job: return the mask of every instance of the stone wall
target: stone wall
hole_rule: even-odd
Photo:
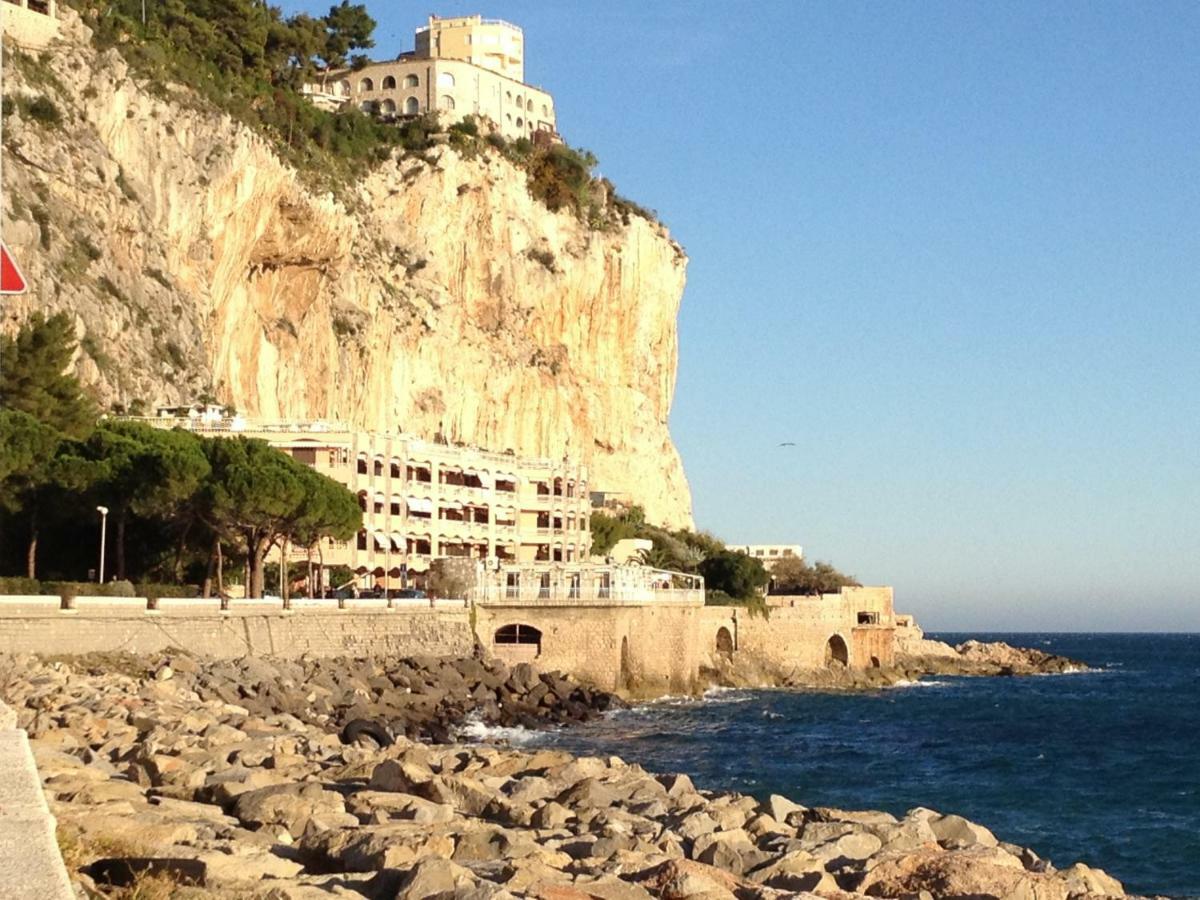
[[[151,612],[126,605],[85,604],[85,600],[105,601],[113,598],[78,598],[79,609],[70,611],[5,608],[0,612],[0,652],[54,655],[121,651],[151,653],[182,649],[199,654],[228,658],[249,655],[292,657],[308,653],[318,656],[415,655],[469,655],[475,646],[466,607],[432,609],[427,607],[369,610],[308,609],[286,613],[277,608],[244,609],[222,613],[212,608]]]
[[[696,686],[701,660],[698,638],[700,618],[704,608],[694,603],[657,602],[643,605],[483,606],[476,608],[476,631],[483,646],[509,661],[528,660],[545,669],[562,669],[607,689],[648,696],[691,691]],[[494,642],[497,629],[517,624],[541,631],[540,645],[532,650],[529,644],[506,645]]]
[[[824,666],[830,641],[836,636],[844,640],[850,666],[865,669],[876,664],[886,666],[894,663],[892,589],[886,587],[846,588],[842,593],[810,597],[769,597],[769,616],[752,616],[744,607],[703,607],[699,620],[699,655],[702,665],[714,665],[718,651],[718,632],[724,627],[731,638],[734,652],[753,655],[772,666],[785,671]],[[859,624],[862,614],[876,617],[872,624]]]

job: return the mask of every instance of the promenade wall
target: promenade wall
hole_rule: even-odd
[[[381,655],[470,655],[474,646],[469,610],[461,601],[430,606],[429,601],[390,609],[380,600],[377,606],[331,607],[327,600],[321,608],[299,606],[284,612],[278,603],[233,602],[229,611],[220,611],[217,601],[159,599],[160,610],[150,611],[144,598],[78,597],[75,610],[61,610],[59,597],[4,597],[0,599],[0,652],[60,655],[100,652],[158,653],[181,649],[222,659],[251,655],[294,657],[308,653],[320,657]]]
[[[643,603],[608,601],[487,602],[470,607],[462,601],[397,600],[365,599],[344,601],[296,600],[288,611],[277,601],[234,601],[223,611],[216,600],[161,598],[153,610],[145,598],[75,597],[69,610],[57,596],[0,597],[0,653],[72,654],[122,651],[145,654],[182,650],[222,658],[256,655],[287,657],[300,656],[471,655],[477,643],[509,663],[528,661],[543,669],[561,669],[606,689],[644,696],[689,692],[697,686],[701,668],[715,665],[722,658],[751,657],[782,671],[825,666],[832,660],[857,669],[894,663],[895,625],[890,588],[860,588],[820,597],[769,598],[769,616],[752,616],[746,608],[705,606],[696,598],[659,599]]]
[[[17,728],[15,712],[0,701],[0,835],[0,898],[37,898],[41,900],[69,900],[74,897],[56,840],[56,822],[47,805],[26,732]]]

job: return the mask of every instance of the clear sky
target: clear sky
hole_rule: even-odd
[[[800,542],[812,559],[827,559],[866,582],[895,584],[898,608],[915,612],[928,629],[1200,630],[1200,6],[1195,3],[644,3],[495,2],[433,11],[506,18],[526,29],[526,79],[555,93],[560,129],[571,144],[591,149],[622,193],[659,212],[692,259],[680,320],[681,360],[672,429],[692,486],[697,524],[732,542]],[[367,0],[379,23],[377,57],[408,49],[425,8]],[[324,11],[321,3],[288,2],[284,8]]]

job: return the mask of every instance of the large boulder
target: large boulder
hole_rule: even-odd
[[[920,850],[910,853],[874,859],[856,890],[874,897],[894,897],[928,891],[936,897],[989,897],[995,900],[1067,900],[1070,892],[1062,880],[1049,875],[1027,872],[1016,858],[998,848],[978,846],[962,850]]]
[[[242,824],[252,828],[274,825],[283,826],[294,839],[302,836],[311,820],[318,819],[326,828],[358,824],[356,817],[346,813],[342,795],[326,790],[316,783],[277,785],[248,791],[239,795],[233,807],[233,814]]]

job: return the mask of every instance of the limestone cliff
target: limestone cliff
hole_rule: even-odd
[[[5,328],[34,308],[71,311],[81,340],[79,372],[105,404],[188,402],[209,391],[251,416],[337,419],[380,432],[399,430],[519,453],[583,458],[591,467],[593,489],[628,491],[654,521],[691,524],[689,488],[667,428],[677,360],[676,318],[685,279],[686,256],[661,226],[636,217],[618,230],[592,231],[567,213],[553,214],[528,194],[524,172],[496,154],[467,159],[445,146],[420,159],[398,155],[382,163],[346,196],[316,195],[257,135],[177,89],[163,99],[137,83],[115,51],[97,55],[82,24],[68,10],[61,40],[38,60],[6,59],[5,97],[47,95],[63,114],[57,126],[11,110],[4,123],[4,236],[33,286],[29,297],[6,302]]]

